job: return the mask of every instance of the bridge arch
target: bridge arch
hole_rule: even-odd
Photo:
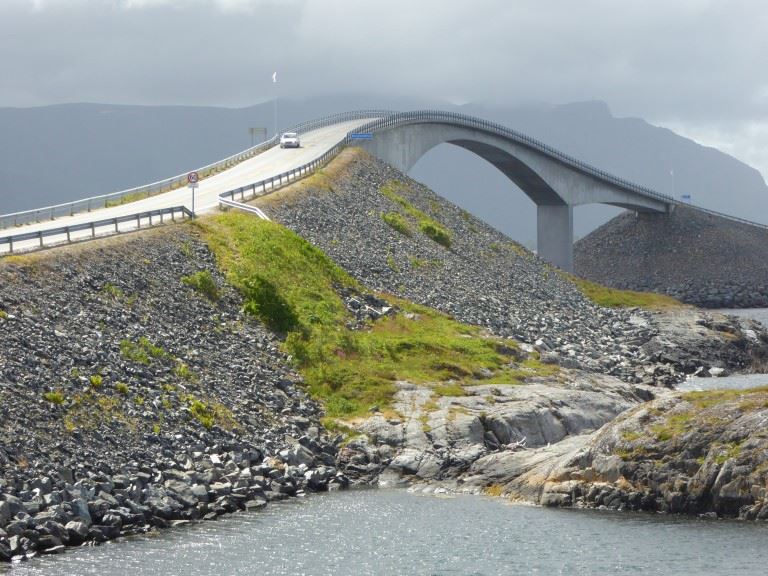
[[[370,123],[356,131],[373,133],[372,139],[355,142],[375,156],[404,172],[408,172],[423,155],[436,146],[446,143],[461,147],[481,157],[493,165],[518,186],[537,205],[537,240],[539,256],[563,269],[571,272],[573,265],[573,206],[594,203],[607,204],[643,212],[669,212],[674,204],[674,200],[601,171],[555,150],[536,140],[498,125],[468,116],[453,113],[425,111],[396,114]]]

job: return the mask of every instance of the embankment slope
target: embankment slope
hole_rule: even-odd
[[[671,215],[623,213],[577,242],[574,247],[575,272],[580,276],[607,286],[618,288],[665,293],[689,303],[709,308],[748,307],[768,307],[768,230],[701,212],[687,206],[677,206]]]

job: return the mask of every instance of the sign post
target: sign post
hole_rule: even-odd
[[[192,192],[192,206],[191,210],[194,217],[195,214],[195,191],[198,186],[199,178],[198,173],[193,171],[188,174],[187,178],[188,182],[188,186]]]

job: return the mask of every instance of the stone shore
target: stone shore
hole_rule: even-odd
[[[336,470],[337,439],[326,437],[319,423],[321,408],[304,393],[275,336],[241,313],[241,298],[221,277],[211,253],[190,226],[177,226],[27,257],[0,260],[0,503],[0,561],[59,551],[65,546],[104,540],[244,509],[257,509],[272,501],[345,486],[348,480]],[[199,272],[209,272],[219,296],[212,302],[183,280]]]
[[[685,302],[708,308],[747,308],[768,307],[768,230],[701,212],[686,206],[677,206],[671,215],[623,213],[574,244],[575,271],[580,276],[607,286],[618,288],[665,293]]]

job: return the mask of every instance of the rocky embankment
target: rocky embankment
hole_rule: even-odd
[[[189,226],[180,226],[23,258],[0,260],[0,560],[60,550],[64,547],[198,519],[211,519],[230,511],[259,508],[271,501],[345,485],[348,480],[335,469],[337,446],[320,431],[320,407],[301,390],[275,336],[241,312],[242,300],[220,275],[210,251]]]
[[[603,308],[592,303],[569,280],[504,235],[394,169],[359,150],[347,150],[325,173],[258,201],[271,216],[321,248],[353,276],[372,289],[392,293],[445,312],[464,322],[485,327],[495,334],[533,345],[546,361],[601,374],[612,374],[628,382],[670,385],[688,373],[712,366],[729,370],[740,369],[752,364],[751,351],[759,342],[750,326],[722,316],[708,316],[692,309],[663,312]],[[420,229],[426,217],[448,230],[449,246],[435,241]]]
[[[744,308],[768,306],[768,229],[737,222],[701,212],[687,206],[677,206],[671,215],[623,213],[577,242],[574,247],[575,270],[578,275],[604,285],[618,288],[665,293],[688,303],[710,308]]]

